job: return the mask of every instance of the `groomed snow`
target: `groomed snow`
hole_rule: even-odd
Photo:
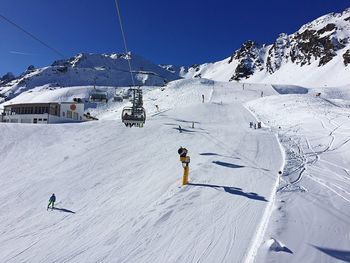
[[[278,133],[287,154],[285,170],[278,190],[274,213],[269,223],[265,238],[265,243],[261,248],[255,262],[349,262],[350,258],[349,246],[350,242],[350,145],[350,94],[348,86],[340,87],[309,89],[308,94],[302,95],[298,94],[268,97],[249,102],[247,106],[258,115],[260,119],[269,124],[274,132]],[[277,243],[283,243],[285,248],[275,247]],[[270,245],[270,239],[278,240]],[[317,92],[322,95],[316,96]]]
[[[223,83],[205,79],[176,80],[165,87],[144,87],[144,102],[148,118],[143,129],[127,128],[120,121],[121,108],[129,102],[111,103],[91,110],[101,121],[78,124],[37,125],[0,124],[0,230],[0,257],[3,262],[338,262],[349,261],[350,189],[349,171],[350,145],[350,95],[349,86],[313,88],[285,85]],[[73,87],[57,90],[38,87],[34,92],[42,93],[37,98],[57,101],[79,95],[86,96],[92,87]],[[181,186],[182,168],[176,152],[179,146],[187,147],[191,157],[189,186]],[[58,195],[57,210],[46,211],[47,200],[54,191]],[[256,121],[254,114],[264,123],[261,130],[249,129],[249,121]],[[24,94],[16,98],[31,99],[31,94]],[[283,175],[279,178],[278,170],[283,170]]]
[[[163,90],[159,88],[150,88],[145,91],[145,106],[148,112],[148,119],[143,129],[127,128],[120,121],[120,110],[125,103],[116,104],[99,113],[100,121],[78,124],[36,125],[0,124],[0,163],[2,168],[0,174],[0,247],[0,257],[3,262],[241,262],[253,260],[262,239],[273,202],[278,181],[278,172],[283,166],[283,155],[275,135],[266,128],[259,130],[250,129],[248,123],[255,120],[253,115],[243,107],[242,102],[259,98],[263,89],[265,95],[278,94],[270,85],[246,85],[243,92],[242,85],[201,80],[183,80],[173,82]],[[191,156],[190,173],[191,186],[181,186],[182,169],[177,152],[179,146],[187,147]],[[47,200],[54,191],[57,197],[57,210],[46,211]],[[160,112],[156,112],[155,104],[160,106]],[[202,104],[202,93],[206,102]]]

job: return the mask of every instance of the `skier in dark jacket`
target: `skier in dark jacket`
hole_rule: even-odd
[[[47,207],[47,211],[50,207],[51,204],[52,206],[51,207],[52,211],[54,208],[54,204],[56,200],[56,197],[54,193],[53,193],[49,200],[48,206]]]

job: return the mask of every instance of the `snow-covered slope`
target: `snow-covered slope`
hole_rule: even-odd
[[[51,66],[36,69],[32,66],[25,72],[15,79],[10,75],[4,76],[0,82],[0,96],[10,99],[18,95],[23,92],[39,86],[50,84],[53,87],[62,87],[87,85],[108,86],[126,86],[133,85],[129,71],[128,64],[128,59],[130,59],[135,85],[145,85],[162,86],[168,82],[179,78],[174,74],[134,54],[126,56],[123,54],[87,54],[83,53],[66,60],[55,61]]]
[[[248,90],[245,97],[237,98],[243,87],[216,83],[205,80],[175,81],[164,89],[151,89],[145,92],[145,105],[149,117],[143,129],[128,129],[121,123],[118,112],[122,105],[116,104],[98,117],[103,120],[77,125],[22,125],[0,124],[0,163],[2,168],[0,174],[0,247],[0,258],[5,262],[240,262],[253,259],[271,209],[278,180],[277,172],[282,166],[282,153],[276,137],[266,129],[258,130],[249,130],[247,123],[255,118],[242,106],[241,101],[260,96],[260,91]],[[191,157],[189,186],[181,187],[182,168],[177,152],[179,146],[187,147]],[[55,211],[46,211],[47,200],[53,191],[58,198]],[[272,87],[263,85],[267,93],[276,94]],[[159,105],[161,112],[156,111],[155,104]],[[202,93],[205,97],[205,104],[201,100]]]
[[[121,108],[128,103],[110,103],[96,110],[100,121],[77,124],[41,125],[0,123],[0,247],[0,257],[3,262],[334,262],[338,259],[347,262],[349,253],[349,171],[349,118],[350,96],[348,87],[338,87],[313,89],[295,86],[241,83],[226,83],[203,79],[190,79],[171,82],[165,87],[145,87],[144,102],[148,118],[143,129],[127,129],[120,121]],[[181,187],[182,168],[176,150],[181,146],[187,147],[191,157],[189,186]],[[58,99],[62,96],[69,100],[69,91],[85,93],[90,87],[73,87],[64,89],[39,91],[45,98]],[[46,211],[47,200],[54,191],[57,197],[56,210]],[[249,121],[257,121],[252,113],[264,121],[262,129],[249,129]],[[286,150],[285,156],[276,135]],[[283,169],[283,175],[279,178],[278,171]]]
[[[236,51],[230,57],[218,62],[191,66],[182,76],[188,78],[200,77],[223,81],[241,81],[253,83],[262,83],[291,84],[309,86],[338,86],[350,83],[350,8],[341,13],[332,13],[321,17],[303,26],[296,32],[290,35],[284,33],[280,34],[274,43],[269,45],[261,45],[251,40],[246,42]]]
[[[350,220],[350,136],[350,88],[346,87],[335,87],[310,89],[308,94],[291,94],[280,96],[272,96],[249,102],[248,107],[253,111],[277,133],[286,151],[286,164],[280,185],[277,192],[277,200],[274,213],[270,221],[264,244],[260,250],[257,262],[349,262],[350,258],[349,246],[350,242],[349,230]],[[283,243],[284,247],[278,246],[270,240],[276,240]],[[315,95],[321,93],[320,97]]]

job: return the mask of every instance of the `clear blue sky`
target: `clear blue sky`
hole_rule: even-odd
[[[216,61],[226,58],[245,41],[251,39],[261,43],[272,43],[280,32],[292,33],[299,29],[301,25],[327,13],[334,12],[340,12],[350,6],[350,0],[297,0],[289,1],[267,0],[236,1],[230,0],[214,0],[210,1],[190,0],[178,0],[174,1],[164,0],[119,0],[128,44],[130,50],[156,63],[183,65]],[[123,52],[123,47],[115,7],[114,0],[0,0],[0,13],[15,22],[64,54],[68,58],[80,52],[106,53]],[[0,76],[10,70],[16,74],[23,71],[28,65],[45,66],[60,58],[54,53],[6,22],[0,19]]]

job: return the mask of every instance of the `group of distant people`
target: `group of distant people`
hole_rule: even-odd
[[[257,122],[257,123],[251,121],[249,124],[250,128],[258,129],[256,128],[261,129],[262,125],[261,127],[261,122]]]

